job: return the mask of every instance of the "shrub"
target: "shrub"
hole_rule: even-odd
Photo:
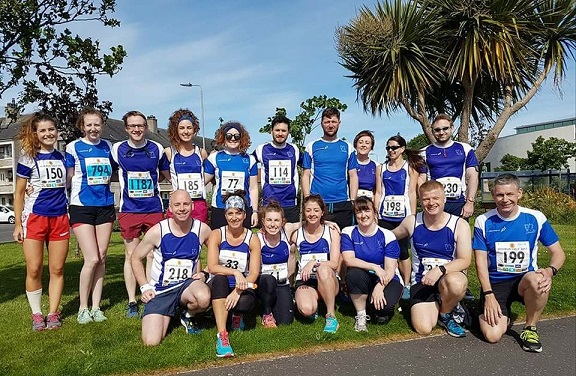
[[[533,209],[539,210],[545,214],[549,221],[561,224],[576,224],[576,201],[566,194],[565,193],[557,192],[548,187],[545,187],[534,190],[533,192],[525,191],[523,196],[520,201],[520,205]]]

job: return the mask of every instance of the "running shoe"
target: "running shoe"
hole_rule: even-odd
[[[361,315],[355,316],[355,321],[354,330],[357,332],[368,332],[367,323],[368,320],[370,320],[370,317],[365,314]]]
[[[192,334],[196,335],[201,333],[201,329],[195,317],[193,316],[189,316],[185,310],[181,313],[180,317],[180,321],[182,325],[186,330],[188,334]]]
[[[376,323],[380,325],[385,325],[389,323],[392,318],[393,314],[393,312],[390,314],[385,314],[381,316],[376,316]]]
[[[99,308],[93,308],[91,312],[91,315],[94,321],[97,322],[102,322],[107,320],[107,318]]]
[[[326,317],[326,321],[324,329],[324,332],[333,334],[337,332],[339,325],[338,321],[335,316],[331,315],[332,314],[327,314]]]
[[[41,313],[35,313],[37,314],[32,314],[32,327],[33,331],[42,331],[46,329],[46,325],[44,317]]]
[[[262,316],[262,325],[266,328],[277,328],[277,325],[272,313],[268,314],[266,314]]]
[[[59,312],[55,312],[53,313],[49,313],[47,317],[46,318],[46,329],[50,329],[48,330],[60,328],[62,324],[60,317],[61,313]]]
[[[403,293],[401,299],[404,300],[409,300],[410,298],[410,286],[405,286],[403,290]]]
[[[94,320],[87,307],[79,311],[77,318],[78,323],[81,324],[87,324],[93,321],[95,321]]]
[[[439,316],[438,325],[445,329],[449,335],[457,338],[461,338],[466,336],[466,332],[454,319],[451,313],[444,314],[440,313]]]
[[[520,336],[521,341],[523,350],[530,352],[542,352],[542,345],[539,339],[539,335],[538,335],[536,327],[532,326],[527,326],[521,331]]]
[[[129,302],[126,309],[126,317],[130,318],[139,316],[139,310],[138,303],[136,302]]]
[[[244,331],[245,329],[245,324],[243,319],[243,315],[241,314],[235,315],[237,314],[232,314],[232,325],[231,327],[232,331]]]
[[[222,332],[217,335],[216,349],[216,353],[217,357],[234,357],[234,353],[230,345],[230,344],[227,332]]]

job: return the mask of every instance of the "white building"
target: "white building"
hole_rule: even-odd
[[[498,138],[496,142],[484,160],[485,171],[492,171],[501,165],[500,161],[504,155],[509,154],[523,158],[527,158],[527,151],[532,149],[532,144],[540,136],[546,139],[553,137],[566,140],[570,142],[576,142],[576,117],[573,118],[520,126],[515,128],[517,134]],[[572,172],[576,171],[576,158],[569,158],[569,168]]]

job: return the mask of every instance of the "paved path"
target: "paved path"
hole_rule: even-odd
[[[12,235],[14,230],[14,226],[15,225],[11,224],[0,223],[0,243],[10,242],[14,241]]]
[[[353,376],[382,375],[503,375],[507,376],[520,375],[576,375],[576,316],[566,318],[547,320],[539,323],[539,332],[544,350],[540,354],[524,352],[514,337],[506,335],[500,343],[491,345],[469,333],[466,338],[458,339],[443,335],[381,345],[375,345],[346,350],[330,351],[308,355],[285,357],[188,372],[178,375],[195,376],[237,375],[244,376],[252,375],[293,376],[333,376],[349,375]],[[515,332],[519,332],[521,325],[512,327]]]

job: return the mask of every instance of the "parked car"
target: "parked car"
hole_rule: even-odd
[[[12,207],[7,205],[0,205],[0,222],[3,223],[7,223],[14,224],[15,222],[15,214]]]

